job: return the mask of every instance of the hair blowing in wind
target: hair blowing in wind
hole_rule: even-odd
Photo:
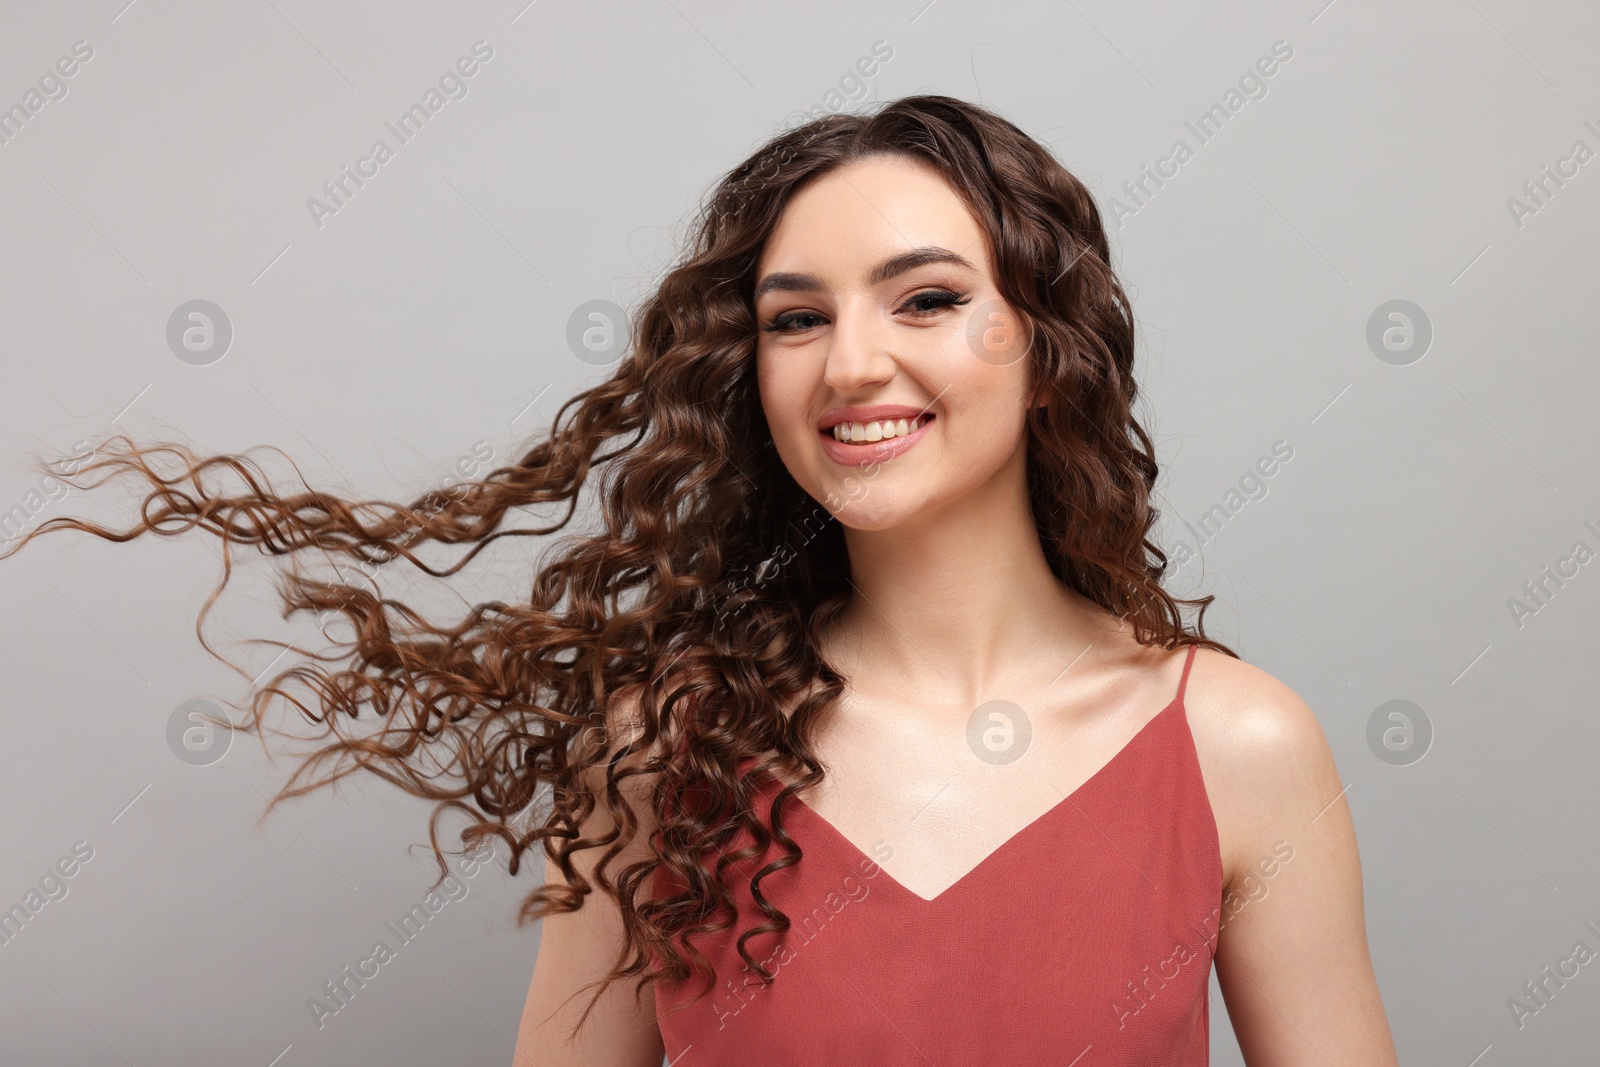
[[[963,198],[989,237],[999,290],[1030,328],[1029,377],[1048,403],[1027,413],[1029,499],[1048,562],[1061,582],[1129,623],[1138,642],[1170,648],[1186,639],[1230,651],[1186,628],[1180,602],[1161,588],[1168,559],[1150,539],[1157,468],[1151,440],[1134,416],[1134,323],[1092,195],[1038,143],[988,109],[944,96],[914,96],[888,103],[869,115],[830,115],[778,135],[725,176],[695,219],[687,249],[633,315],[629,349],[607,379],[563,403],[548,432],[510,464],[407,503],[345,499],[306,485],[278,487],[248,454],[200,456],[184,445],[109,437],[67,482],[83,490],[129,479],[142,497],[138,523],[119,529],[57,516],[13,542],[3,557],[50,530],[75,529],[112,541],[204,531],[221,540],[224,571],[195,625],[207,650],[203,626],[242,546],[281,559],[283,609],[342,618],[354,632],[257,687],[242,729],[258,731],[275,696],[316,727],[312,750],[273,799],[272,805],[365,771],[435,805],[428,837],[444,872],[438,829],[449,811],[465,814],[464,846],[495,836],[509,845],[511,874],[536,847],[563,873],[522,900],[519,923],[578,908],[596,888],[619,902],[625,944],[588,1005],[613,981],[712,977],[690,938],[739,926],[739,954],[763,980],[771,978],[745,943],[789,928],[789,919],[760,895],[760,881],[802,857],[783,827],[783,803],[824,775],[809,743],[814,722],[846,685],[820,653],[818,636],[851,598],[851,573],[840,525],[791,478],[772,443],[757,391],[753,272],[788,200],[809,180],[862,157],[896,153],[936,168]],[[533,584],[440,621],[356,583],[306,574],[305,560],[380,567],[401,557],[435,578],[456,574],[500,537],[544,538]],[[639,774],[658,829],[647,862],[612,863],[640,828],[622,788]],[[728,870],[777,840],[785,856],[750,875],[760,915],[734,915]],[[766,826],[753,809],[757,789],[785,780]],[[600,807],[615,824],[606,835],[583,836],[582,825]],[[592,883],[573,866],[574,855],[604,849]],[[680,891],[654,898],[650,882],[660,866]],[[439,567],[417,553],[427,551],[460,557]],[[588,531],[566,530],[583,502]],[[625,723],[614,713],[623,697],[634,707]],[[755,848],[729,847],[742,828]]]

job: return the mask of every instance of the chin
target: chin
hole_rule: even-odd
[[[839,508],[831,513],[843,526],[860,531],[875,531],[889,529],[901,525],[921,510],[918,506],[887,500],[872,500],[870,491],[865,498],[848,500]]]

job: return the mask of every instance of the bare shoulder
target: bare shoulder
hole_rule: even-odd
[[[1327,747],[1319,720],[1305,701],[1288,685],[1257,666],[1207,647],[1196,651],[1185,693],[1185,705],[1197,745],[1206,742],[1220,759],[1243,759],[1245,765],[1265,772],[1285,760],[1298,761],[1312,760]]]
[[[1225,876],[1249,867],[1279,837],[1306,826],[1337,798],[1343,789],[1323,728],[1313,710],[1291,687],[1262,669],[1218,651],[1201,647],[1196,651],[1185,693],[1185,708],[1222,846]]]
[[[1345,790],[1317,716],[1293,689],[1263,670],[1214,650],[1196,651],[1184,702],[1223,851],[1224,881],[1215,961],[1218,979],[1241,1051],[1248,1063],[1337,1063],[1393,1067],[1397,1061],[1367,947],[1360,859]]]

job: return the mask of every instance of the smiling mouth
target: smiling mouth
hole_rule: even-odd
[[[930,414],[924,414],[911,418],[889,419],[862,422],[842,422],[831,428],[818,431],[823,435],[832,437],[836,441],[847,444],[866,445],[910,435],[935,417]]]

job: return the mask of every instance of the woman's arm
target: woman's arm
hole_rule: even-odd
[[[1343,1064],[1392,1067],[1397,1059],[1369,955],[1364,918],[1361,873],[1352,820],[1333,758],[1316,716],[1290,688],[1259,669],[1218,654],[1196,663],[1191,684],[1200,683],[1202,755],[1220,831],[1225,830],[1224,921],[1215,958],[1218,979],[1239,1046],[1249,1067]]]
[[[594,990],[585,986],[607,973],[616,961],[622,941],[622,924],[617,903],[596,886],[579,910],[543,918],[538,951],[519,1030],[513,1067],[660,1067],[665,1054],[655,1019],[653,986],[646,985],[635,1000],[632,979],[613,983],[596,1003],[582,1029],[570,1034]],[[645,774],[626,779],[622,788],[640,823],[633,839],[607,869],[614,873],[651,855],[649,840],[656,823],[645,799]],[[606,832],[614,824],[602,806],[598,806],[581,828],[585,836]],[[595,885],[592,872],[604,848],[594,848],[573,855],[574,866]],[[561,885],[562,877],[554,863],[546,859],[546,884]],[[621,703],[624,717],[632,713],[631,704]],[[601,768],[590,785],[604,780]]]

